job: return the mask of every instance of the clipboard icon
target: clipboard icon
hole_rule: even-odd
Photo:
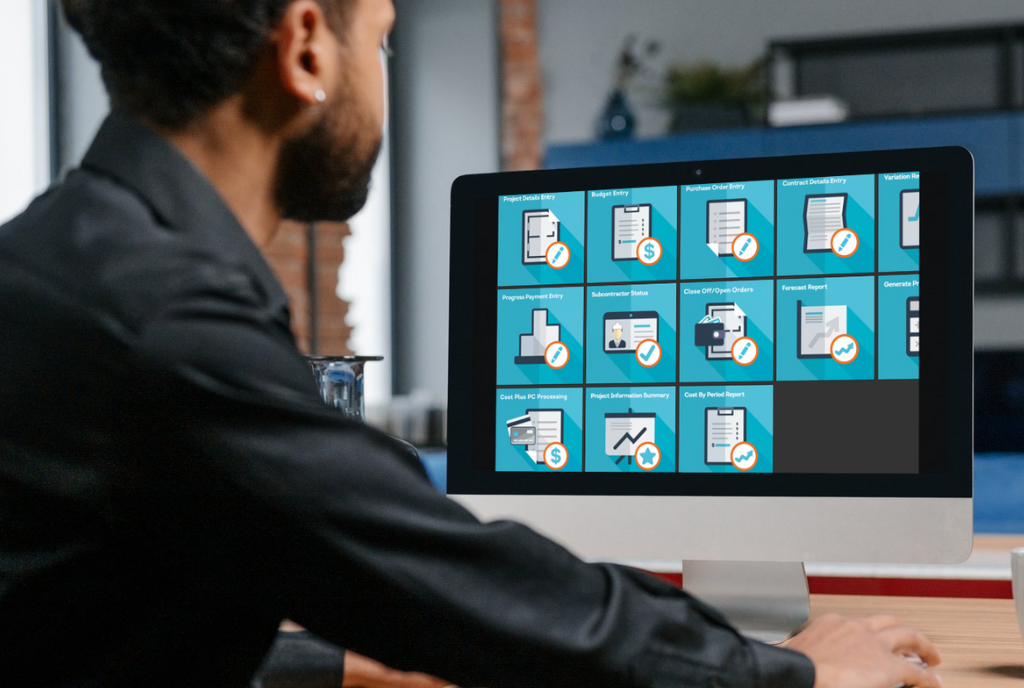
[[[639,260],[637,256],[637,245],[644,239],[652,236],[652,204],[647,203],[632,205],[618,205],[612,207],[612,261]]]
[[[746,441],[747,409],[743,407],[707,407],[705,411],[704,458],[705,465],[732,465],[731,450],[736,444]]]

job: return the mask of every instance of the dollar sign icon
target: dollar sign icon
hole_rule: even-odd
[[[561,470],[567,463],[567,449],[560,443],[556,442],[548,445],[543,452],[543,461],[551,470]]]
[[[646,237],[638,244],[637,251],[638,249],[637,257],[643,265],[652,266],[661,258],[661,246],[659,242],[652,237]]]

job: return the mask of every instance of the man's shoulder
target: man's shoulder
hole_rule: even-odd
[[[130,329],[177,299],[197,291],[231,298],[258,299],[257,291],[245,271],[193,239],[189,232],[164,224],[153,208],[141,197],[115,181],[98,174],[78,170],[70,173],[66,181],[36,199],[22,214],[0,228],[0,263],[8,263],[48,286],[122,321]]]

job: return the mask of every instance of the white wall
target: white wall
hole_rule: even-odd
[[[102,82],[98,63],[92,59],[78,34],[62,21],[58,42],[61,88],[60,116],[61,174],[79,164],[109,110],[109,100]]]
[[[540,45],[544,73],[547,119],[546,140],[560,143],[590,139],[612,82],[615,61],[626,36],[632,33],[643,39],[657,39],[663,50],[655,65],[662,70],[667,64],[705,59],[733,66],[745,65],[763,54],[770,40],[858,33],[872,33],[1024,22],[1024,3],[1019,0],[988,0],[973,2],[958,0],[857,0],[853,2],[810,0],[632,0],[538,0]],[[656,76],[641,81],[631,92],[641,137],[664,133],[667,116],[657,108]]]
[[[350,234],[344,241],[344,260],[338,271],[339,280],[337,290],[338,297],[350,302],[346,323],[353,328],[349,346],[354,353],[362,355],[383,355],[385,361],[368,364],[364,386],[365,402],[368,407],[386,405],[391,398],[393,377],[391,271],[391,214],[389,142],[386,138],[373,174],[369,196],[366,205],[350,222]]]
[[[34,0],[9,0],[4,5],[4,40],[0,42],[0,82],[3,86],[5,104],[0,109],[0,224],[22,211],[32,198],[49,186],[50,174],[47,16],[45,4]]]
[[[496,17],[493,2],[481,0],[397,0],[398,15],[393,44],[395,49],[393,114],[395,243],[395,311],[397,391],[427,390],[437,401],[447,398],[449,229],[450,187],[455,178],[465,173],[497,171],[499,145]]]

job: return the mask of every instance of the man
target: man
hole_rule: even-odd
[[[812,624],[783,650],[740,637],[715,611],[678,590],[626,569],[583,563],[553,543],[514,523],[483,524],[431,488],[417,463],[385,436],[343,418],[321,403],[289,332],[286,299],[255,247],[268,241],[282,218],[342,220],[362,205],[383,122],[383,74],[377,51],[394,21],[390,0],[64,0],[65,11],[101,65],[114,110],[78,170],[0,231],[0,685],[74,687],[246,686],[286,617],[324,638],[401,669],[426,672],[466,685],[522,687],[743,686],[804,688],[888,688],[900,682],[934,688],[938,678],[898,656],[912,651],[933,665],[939,657],[924,637],[885,616],[857,621],[831,617]]]

